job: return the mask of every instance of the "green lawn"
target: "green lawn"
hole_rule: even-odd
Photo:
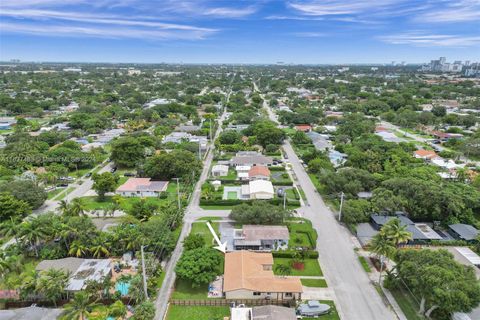
[[[233,206],[229,205],[200,205],[201,208],[205,210],[231,210]]]
[[[229,316],[230,312],[229,307],[223,307],[201,306],[180,306],[170,305],[166,319],[169,320],[223,320],[225,316]]]
[[[405,290],[398,289],[396,290],[391,290],[391,292],[403,312],[407,318],[409,320],[421,320],[426,319],[423,317],[418,315],[417,311],[418,311],[416,302],[415,301],[412,296],[405,291]]]
[[[318,302],[325,304],[327,304],[331,306],[331,312],[327,315],[323,315],[318,318],[321,320],[340,320],[340,318],[336,309],[334,302],[330,300],[321,300]]]
[[[66,196],[76,188],[73,187],[68,187],[65,192],[61,192],[61,195],[55,199],[59,201],[64,199],[65,197]]]
[[[58,188],[53,190],[52,190],[47,193],[47,199],[49,199],[49,200],[53,198],[58,195],[58,194],[64,190],[63,188]]]
[[[365,257],[361,256],[358,257],[361,264],[364,270],[368,273],[372,272],[371,271],[371,269],[369,264]]]
[[[194,234],[196,233],[202,235],[207,245],[214,244],[213,240],[214,242],[213,236],[207,226],[206,221],[201,221],[203,222],[196,222],[192,223],[192,228],[190,234]],[[212,222],[211,224],[218,236],[219,233],[219,223],[217,222]]]
[[[301,282],[303,286],[311,287],[315,287],[324,288],[328,287],[325,279],[301,279]]]
[[[172,299],[179,299],[184,300],[193,299],[191,300],[198,299],[207,299],[208,288],[208,284],[206,284],[196,288],[192,288],[191,282],[177,278],[175,283],[175,287],[174,291],[171,296]]]
[[[221,217],[211,216],[212,217],[208,216],[207,217],[203,217],[196,220],[199,221],[209,221],[209,220],[213,221],[218,220],[222,220],[222,218]]]
[[[309,247],[313,249],[316,247],[317,233],[315,229],[313,229],[311,222],[307,219],[294,219],[296,220],[289,221],[287,225],[290,233],[289,246],[292,248],[301,246],[304,247]]]
[[[304,270],[297,270],[292,268],[292,276],[322,276],[323,274],[317,259],[305,259],[304,263],[305,265]],[[293,260],[288,258],[274,258],[274,271],[276,265],[281,264],[292,265]]]
[[[234,200],[238,199],[238,197],[237,192],[233,191],[229,191],[228,193],[227,191],[227,198],[230,200]]]

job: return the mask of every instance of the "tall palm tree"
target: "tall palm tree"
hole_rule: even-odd
[[[127,314],[127,308],[123,303],[122,301],[118,300],[117,299],[109,308],[109,315],[114,317],[116,318],[120,317],[120,319],[124,319]]]
[[[386,233],[381,231],[371,239],[370,245],[371,251],[375,253],[379,257],[380,263],[380,268],[379,283],[381,286],[381,281],[384,265],[385,259],[392,257],[395,252],[396,248],[394,244],[390,238],[386,234]]]
[[[73,256],[80,257],[85,256],[89,251],[89,250],[86,245],[78,241],[73,241],[73,242],[70,246],[70,248],[68,252],[68,254]]]
[[[383,226],[382,230],[386,235],[393,243],[397,247],[399,244],[404,243],[412,239],[412,233],[408,231],[406,225],[402,225],[400,219],[396,218],[389,221]]]
[[[110,253],[108,249],[108,244],[99,242],[98,242],[88,250],[92,253],[92,254],[94,258],[100,258],[104,256],[107,257],[111,254]]]
[[[37,222],[36,218],[32,218],[32,219],[25,221],[21,224],[20,234],[20,239],[28,244],[34,248],[35,256],[38,257],[38,249],[37,247],[40,242],[46,238],[46,232]]]
[[[85,320],[88,315],[93,309],[94,307],[98,305],[95,300],[92,302],[91,296],[87,292],[81,291],[76,293],[74,297],[69,303],[64,306],[65,313],[64,314],[65,318],[70,319],[76,319]]]

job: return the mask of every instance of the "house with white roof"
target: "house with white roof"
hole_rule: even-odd
[[[246,184],[241,186],[241,191],[242,197],[248,198],[253,200],[254,199],[272,199],[274,196],[274,190],[273,186],[271,182],[266,180],[254,180]]]

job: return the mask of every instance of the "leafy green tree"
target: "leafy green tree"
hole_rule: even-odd
[[[36,183],[30,180],[16,180],[6,183],[0,184],[0,192],[8,192],[12,194],[16,199],[22,200],[26,202],[30,205],[32,209],[36,209],[40,207],[44,202],[47,198],[47,194],[43,188],[36,185]]]
[[[109,306],[109,316],[113,317],[116,319],[118,318],[123,319],[126,317],[127,313],[127,308],[123,303],[122,301],[118,300],[113,303],[113,304]]]
[[[397,211],[401,211],[404,209],[404,205],[405,201],[401,196],[397,196],[390,190],[383,188],[378,188],[373,191],[372,199],[371,200],[373,208],[379,212],[393,213]]]
[[[241,134],[238,132],[234,130],[228,130],[221,133],[218,139],[221,144],[230,144],[228,145],[239,143],[241,142]]]
[[[305,132],[301,131],[296,131],[292,138],[292,142],[296,145],[306,144],[310,144],[312,142]]]
[[[175,150],[169,153],[162,153],[151,157],[146,161],[144,169],[146,175],[154,179],[161,180],[169,180],[175,177],[183,178],[192,176],[193,175],[198,175],[202,166],[200,160],[197,159],[193,153],[185,150]]]
[[[203,247],[205,246],[205,241],[202,235],[197,233],[193,234],[191,234],[186,237],[183,242],[184,249],[187,250],[191,250]]]
[[[8,193],[0,193],[0,223],[4,223],[9,221],[14,220],[18,223],[18,219],[22,218],[26,216],[31,213],[31,208],[29,204],[25,201],[19,200],[10,194]]]
[[[145,158],[145,148],[138,139],[130,136],[121,138],[112,143],[111,155],[110,158],[120,167],[124,167],[133,168],[139,163],[143,162]]]
[[[366,118],[360,113],[353,113],[344,117],[337,129],[337,134],[342,135],[348,136],[352,140],[366,133],[373,133],[375,128],[375,122],[371,120]]]
[[[230,214],[230,218],[241,224],[249,224],[272,225],[283,224],[285,220],[291,216],[291,213],[280,206],[276,206],[263,201],[254,201],[251,205],[247,204],[243,204],[233,207],[233,208]]]
[[[192,287],[198,287],[204,284],[208,284],[209,282],[213,281],[220,271],[219,268],[222,259],[219,253],[215,249],[203,247],[191,250],[185,251],[179,260],[175,269],[177,276],[192,283]]]
[[[422,249],[424,250],[402,250],[398,252],[395,259],[396,263],[396,277],[404,282],[412,292],[420,301],[419,314],[426,316],[427,318],[444,319],[450,319],[451,313],[460,312],[468,313],[480,303],[480,284],[476,277],[472,267],[467,267],[455,261],[453,255],[444,249],[438,250]]]
[[[372,207],[369,201],[364,199],[350,199],[345,201],[342,209],[342,221],[349,225],[353,225],[364,222],[368,222],[372,211]]]
[[[253,124],[253,133],[256,137],[258,143],[264,148],[270,144],[279,145],[282,143],[286,136],[285,132],[277,127],[273,122],[267,121],[263,121]]]
[[[158,210],[159,209],[157,204],[150,202],[145,198],[142,198],[137,201],[135,201],[132,205],[127,211],[128,214],[132,216],[141,221],[145,221],[149,220],[152,216],[156,214]]]
[[[118,183],[119,179],[119,177],[109,172],[105,172],[101,174],[94,174],[92,177],[94,183],[92,187],[97,193],[102,202],[105,198],[105,193],[110,192],[114,192]]]
[[[69,255],[77,257],[83,257],[87,255],[89,251],[88,247],[83,243],[79,241],[73,241],[73,242],[70,246],[69,252],[68,250]]]

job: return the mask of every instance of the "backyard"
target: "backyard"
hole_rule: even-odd
[[[225,316],[229,316],[230,314],[229,307],[201,306],[182,306],[170,305],[167,315],[166,320],[171,320],[223,320]]]

